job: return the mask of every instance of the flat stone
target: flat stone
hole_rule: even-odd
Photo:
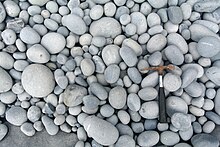
[[[9,53],[5,52],[0,52],[0,66],[5,69],[8,70],[13,68],[14,63],[14,59]]]
[[[97,142],[102,145],[104,145],[106,146],[114,144],[118,139],[119,135],[118,129],[110,123],[106,121],[95,116],[88,116],[85,120],[83,124],[83,126],[85,130],[86,131],[88,136],[91,137]]]
[[[2,141],[4,139],[8,132],[8,127],[4,124],[0,124],[0,141]]]
[[[175,65],[179,65],[183,64],[184,60],[184,57],[181,51],[177,46],[173,45],[168,45],[170,46],[166,47],[164,51],[165,55],[169,62]]]
[[[134,66],[136,65],[138,61],[136,53],[130,48],[126,46],[122,47],[121,47],[119,51],[121,57],[126,64],[130,67]]]
[[[120,109],[124,107],[126,103],[127,95],[126,91],[123,87],[119,86],[118,86],[114,87],[114,88],[110,90],[108,99],[111,106],[116,109]]]
[[[214,83],[218,86],[220,85],[220,76],[219,78],[220,74],[220,68],[218,67],[213,67],[215,66],[208,68],[205,73],[208,78]]]
[[[155,99],[158,95],[158,93],[156,89],[152,87],[146,87],[144,88],[139,91],[138,90],[138,95],[142,100],[146,101],[150,101]]]
[[[194,147],[208,146],[217,147],[219,146],[219,140],[215,137],[209,134],[201,133],[202,134],[197,134],[192,137],[191,142]]]
[[[49,0],[28,0],[32,5],[36,5],[41,6],[45,5]]]
[[[164,87],[165,89],[171,92],[177,91],[180,87],[181,87],[182,83],[180,76],[176,75],[177,74],[167,73],[164,77],[163,81]]]
[[[55,85],[55,81],[53,75],[49,68],[43,65],[37,64],[32,64],[28,66],[27,66],[24,71],[23,71],[21,80],[22,84],[22,85],[27,93],[28,93],[32,96],[37,97],[44,97],[51,93],[54,89]]]
[[[6,112],[5,116],[7,121],[12,124],[16,126],[20,126],[25,122],[27,121],[27,117],[26,110],[20,107],[14,107],[16,106],[12,107],[8,110]]]
[[[150,119],[154,119],[158,117],[159,113],[159,107],[157,102],[155,101],[149,101],[151,102],[146,102],[142,104],[140,110],[139,109],[139,113],[143,118]]]
[[[39,34],[32,28],[28,26],[24,27],[20,32],[20,39],[25,43],[30,44],[34,44],[39,43],[41,39]]]
[[[142,133],[138,135],[137,140],[138,145],[143,146],[155,146],[159,141],[159,136],[158,132],[154,131],[146,131],[142,132]]]
[[[157,34],[153,36],[152,36],[148,42],[147,45],[147,50],[151,53],[158,51],[160,51],[166,46],[167,42],[167,41],[166,37],[161,34]]]
[[[1,80],[0,89],[0,93],[9,91],[12,87],[13,82],[11,77],[5,70],[0,67],[0,82]]]
[[[142,79],[142,77],[140,73],[137,68],[133,67],[129,68],[127,70],[128,75],[131,80],[132,81],[137,84],[141,84],[140,83]]]
[[[135,141],[131,136],[127,135],[121,135],[118,139],[116,143],[115,142],[115,147],[134,147],[135,145]]]

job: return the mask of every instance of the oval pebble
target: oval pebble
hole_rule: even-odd
[[[209,134],[201,133],[199,134],[194,135],[191,139],[191,142],[194,147],[209,146],[218,147],[219,145],[219,140],[215,137]]]
[[[167,41],[166,37],[161,34],[155,34],[157,35],[152,36],[149,40],[147,44],[147,50],[151,53],[158,51],[160,51],[166,46],[167,42]]]
[[[7,73],[9,72],[7,72],[3,69],[0,67],[0,82],[1,80],[0,89],[0,93],[9,91],[12,87],[13,82],[11,76]]]
[[[135,84],[139,84],[141,82],[142,78],[141,74],[140,73],[137,68],[133,67],[127,69],[127,73],[129,77]]]
[[[182,76],[182,86],[180,87],[184,88],[191,84],[196,78],[198,74],[198,71],[196,69],[192,68],[187,68],[189,69],[184,70]]]
[[[8,127],[4,124],[0,124],[0,141],[4,139],[8,132]]]
[[[134,66],[136,65],[138,61],[136,53],[129,47],[125,46],[127,47],[123,46],[125,47],[121,47],[119,51],[121,57],[126,64],[130,67]]]
[[[54,90],[55,84],[54,78],[52,73],[49,68],[43,65],[37,64],[32,64],[28,66],[27,66],[24,71],[23,71],[21,80],[22,84],[22,85],[27,93],[28,93],[32,96],[37,97],[44,97],[51,93]]]
[[[26,53],[29,60],[36,63],[47,63],[49,61],[50,57],[50,55],[47,51],[43,46],[39,44],[36,44],[34,45],[29,48],[28,49]]]
[[[34,136],[36,131],[35,130],[32,124],[31,123],[25,122],[25,123],[21,125],[20,129],[22,133],[23,133],[27,136]]]
[[[126,91],[123,87],[119,86],[118,86],[114,87],[114,88],[110,90],[108,99],[111,106],[116,109],[120,109],[124,107],[126,103],[127,95]],[[117,98],[117,99],[114,98],[118,97]]]
[[[138,135],[137,140],[138,145],[143,146],[155,146],[159,141],[160,136],[159,136],[158,132],[154,131],[146,131],[142,132],[142,133]]]
[[[114,144],[118,139],[119,135],[118,129],[110,123],[106,121],[95,116],[88,116],[85,120],[83,124],[83,126],[87,133],[89,137],[91,137],[100,144],[106,146]]]
[[[30,121],[34,123],[35,122],[39,120],[41,116],[41,109],[39,107],[35,106],[31,106],[28,110],[27,113],[27,117]]]
[[[119,48],[120,50],[119,46],[115,45],[108,45],[104,47],[102,51],[102,58],[104,62],[107,66],[111,64],[119,64],[121,60],[121,58],[119,52]]]
[[[104,72],[104,76],[105,80],[109,83],[113,83],[117,82],[118,78],[119,80],[120,72],[120,67],[119,69],[118,65],[114,64],[109,65],[107,68],[106,68]]]
[[[181,78],[177,75],[171,73],[167,73],[164,77],[163,81],[164,87],[165,89],[171,92],[177,91],[181,86],[182,84]]]
[[[10,29],[5,29],[1,34],[1,36],[3,40],[6,45],[11,45],[15,43],[16,39],[16,35],[14,31]]]
[[[56,135],[58,133],[59,129],[59,127],[55,125],[53,120],[47,116],[45,115],[41,117],[42,122],[46,130],[49,135]]]
[[[49,0],[28,0],[32,5],[36,5],[41,6],[45,5]]]
[[[94,82],[90,84],[90,91],[91,91],[93,95],[97,96],[100,100],[104,100],[107,99],[108,95],[108,93],[104,87],[99,83],[95,82]]]
[[[208,68],[205,73],[208,78],[214,83],[218,86],[220,85],[220,81],[219,76],[220,72],[220,68],[218,67],[213,66],[213,67]]]
[[[179,48],[173,45],[169,45],[169,46],[165,48],[164,52],[166,57],[170,62],[171,63],[175,65],[181,65],[184,61],[184,57],[182,53]]]
[[[180,141],[180,138],[178,134],[174,132],[169,131],[165,131],[161,133],[160,140],[163,144],[168,146],[172,146],[176,144]]]
[[[13,68],[14,63],[14,59],[13,58],[9,53],[5,52],[0,52],[0,66],[5,69],[8,70],[12,68]]]
[[[138,90],[138,95],[142,100],[146,101],[150,101],[155,99],[158,95],[158,93],[156,89],[152,87],[144,87],[144,88],[139,91]]]
[[[2,103],[9,104],[13,103],[17,98],[16,94],[11,91],[6,92],[2,93],[0,95],[0,100]]]
[[[143,50],[142,48],[137,42],[130,38],[126,38],[128,39],[124,39],[122,43],[122,46],[127,46],[134,50],[137,56],[140,56],[142,54]]]
[[[131,23],[136,25],[137,29],[137,34],[141,35],[142,34],[146,32],[147,30],[147,21],[145,16],[140,12],[134,12],[130,14],[131,18]]]
[[[14,107],[16,106],[12,107],[6,111],[6,115],[5,116],[7,121],[12,124],[16,126],[20,126],[25,122],[27,121],[27,117],[26,110],[20,107]],[[15,116],[17,117],[14,117]]]
[[[80,64],[80,67],[82,72],[85,76],[89,76],[93,74],[95,71],[95,65],[91,59],[83,59]]]
[[[0,15],[0,22],[1,24],[4,20],[6,16],[6,12],[4,6],[3,7],[2,3],[0,3],[0,10],[1,8]]]
[[[20,39],[25,43],[30,44],[34,44],[39,43],[41,39],[39,34],[32,28],[28,26],[26,27],[24,27],[20,32]]]
[[[66,40],[65,40],[64,36],[58,33],[53,32],[49,32],[51,33],[48,33],[42,37],[41,42],[42,45],[47,49],[49,53],[54,54],[61,52],[64,48],[66,44]]]
[[[203,89],[201,84],[197,82],[193,81],[195,82],[193,82],[185,88],[184,89],[187,93],[188,94],[193,97],[198,97],[202,95],[203,93]]]
[[[182,113],[174,113],[171,118],[172,125],[179,130],[184,131],[188,130],[191,126],[191,117],[189,115]]]
[[[131,136],[127,135],[121,135],[118,139],[116,143],[115,142],[115,147],[134,147],[135,145],[135,141]]]
[[[165,6],[166,6],[166,5],[168,1],[166,0],[158,0],[156,1],[152,0],[148,0],[148,2],[152,7],[157,8],[161,8]]]
[[[134,111],[138,111],[139,110],[141,106],[141,102],[139,96],[138,95],[134,93],[130,93],[127,98],[127,105],[130,110]]]
[[[158,117],[159,111],[159,107],[157,102],[155,101],[149,101],[151,102],[146,102],[142,104],[140,110],[139,109],[139,113],[143,118],[150,119],[154,119]]]
[[[143,79],[141,83],[141,87],[144,87],[142,88],[147,87],[151,87],[149,86],[154,87],[158,84],[158,80],[159,76],[158,72],[154,72],[148,75]]]

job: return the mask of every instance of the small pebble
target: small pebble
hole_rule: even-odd
[[[181,78],[177,75],[171,73],[167,73],[164,77],[163,81],[164,87],[165,89],[171,92],[177,91],[181,86],[182,84]]]
[[[27,117],[30,121],[34,123],[35,122],[39,120],[41,116],[41,109],[39,107],[35,106],[31,106],[28,110],[27,113]]]
[[[174,113],[171,118],[172,125],[178,129],[178,130],[185,131],[189,129],[191,125],[191,120],[190,116],[183,113]]]
[[[111,90],[109,93],[109,95],[108,99],[111,106],[116,109],[120,109],[124,107],[126,103],[127,95],[126,91],[123,87],[119,86],[117,86],[112,89]],[[117,99],[114,98],[117,97]]]
[[[24,27],[20,32],[20,39],[25,43],[30,44],[34,44],[39,43],[41,39],[40,40],[40,35],[33,29],[32,28],[27,26],[28,27]]]
[[[139,136],[138,134],[137,141],[138,145],[143,146],[152,146],[156,145],[159,141],[160,136],[159,136],[158,132],[154,131],[146,131],[142,132]]]
[[[5,116],[7,121],[12,124],[16,126],[20,126],[25,122],[27,121],[27,117],[26,110],[20,107],[14,107],[16,106],[10,108],[10,109],[6,111],[6,115]],[[14,117],[15,116],[17,117]]]
[[[16,35],[14,31],[10,29],[5,29],[1,34],[1,36],[3,40],[6,45],[11,45],[15,43],[16,39]]]
[[[141,104],[140,99],[138,95],[134,93],[130,93],[127,98],[127,104],[128,108],[132,110],[133,111],[138,111],[140,108]]]
[[[4,139],[8,132],[8,127],[4,124],[0,124],[0,141]]]
[[[59,127],[55,125],[52,119],[45,115],[41,117],[42,122],[45,128],[49,135],[56,135],[58,133],[59,129]]]
[[[130,67],[135,66],[138,60],[137,57],[136,53],[129,47],[125,47],[125,46],[121,48],[120,48],[119,52],[121,57],[126,64]]]
[[[154,119],[158,117],[159,111],[159,107],[157,102],[155,101],[149,101],[151,102],[146,102],[142,104],[140,109],[139,112],[142,117],[148,119]]]
[[[114,64],[109,65],[105,70],[104,73],[104,77],[107,82],[113,84],[111,83],[115,83],[119,78],[120,74],[120,67],[119,69],[118,65]]]
[[[209,134],[201,133],[200,134],[194,135],[191,140],[192,145],[195,147],[207,146],[211,146],[215,147],[219,146],[219,142],[217,138]]]
[[[6,71],[0,67],[0,82],[1,80],[0,89],[1,94],[2,92],[6,92],[10,90],[12,88],[12,84],[13,84],[11,76]]]
[[[163,144],[168,146],[172,146],[176,144],[180,141],[180,138],[178,134],[174,132],[169,131],[165,131],[161,133],[160,140]]]
[[[21,128],[21,132],[22,132],[27,136],[34,136],[36,131],[35,130],[32,124],[27,122],[25,122],[25,123],[21,125],[20,130]]]
[[[121,135],[118,139],[116,143],[115,142],[115,147],[134,147],[135,146],[135,142],[133,138],[131,136],[127,135]]]

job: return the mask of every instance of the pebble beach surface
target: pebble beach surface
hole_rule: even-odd
[[[214,0],[72,0],[5,0],[0,2],[0,141],[4,139],[10,130],[6,125],[9,123],[20,128],[21,132],[27,136],[32,137],[38,132],[45,131],[52,136],[61,132],[77,134],[77,142],[69,146],[82,147],[137,147],[160,146],[189,147],[219,147],[220,135],[219,129],[220,123],[220,41],[219,33],[220,25],[220,0]],[[174,64],[174,71],[165,71],[163,80],[165,91],[168,123],[162,123],[158,122],[159,109],[158,102],[159,76],[157,71],[141,70],[147,67]]]

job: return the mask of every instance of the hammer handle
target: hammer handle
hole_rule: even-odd
[[[165,96],[164,89],[163,87],[159,87],[159,122],[163,123],[167,123],[167,119],[166,108],[166,100]]]

